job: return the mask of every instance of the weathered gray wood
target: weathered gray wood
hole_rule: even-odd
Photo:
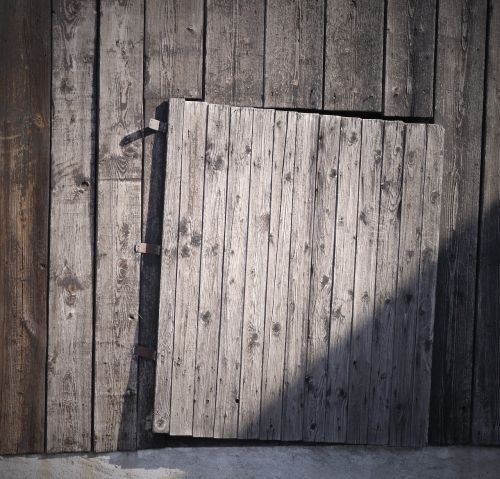
[[[396,319],[394,325],[393,368],[391,405],[390,434],[389,440],[391,445],[402,445],[411,443],[411,416],[416,326],[418,295],[418,283],[420,256],[422,217],[422,198],[424,182],[425,156],[426,132],[425,125],[409,124],[406,128],[400,234],[400,243],[398,265],[396,312]]]
[[[181,170],[183,151],[184,114],[184,100],[172,99],[169,101],[168,124],[168,135],[165,180],[162,249],[160,290],[159,299],[159,321],[157,347],[155,394],[153,430],[157,432],[170,432],[171,389],[176,298],[177,264]]]
[[[239,407],[238,438],[259,438],[264,330],[265,319],[266,275],[268,256],[268,247],[270,223],[270,208],[273,142],[274,111],[261,109],[254,111],[253,119],[252,150],[250,178],[250,193],[245,276],[245,291],[243,317],[241,363],[240,398]]]
[[[193,419],[193,436],[209,437],[213,436],[215,416],[219,336],[222,295],[222,274],[224,242],[227,172],[229,143],[230,110],[228,106],[209,105],[208,109],[206,150],[205,159],[205,175],[200,286],[200,296],[196,353],[195,388],[195,397]]]
[[[411,425],[411,438],[407,445],[421,447],[427,444],[428,436],[428,418],[431,381],[432,352],[433,330],[434,322],[438,255],[439,251],[439,225],[441,205],[444,130],[436,125],[428,125],[423,193],[421,201],[423,203],[420,260],[419,287],[418,292],[415,355],[413,366],[414,371]]]
[[[231,0],[207,0],[206,15],[206,48],[205,63],[206,67],[205,80],[205,97],[207,101],[218,103],[227,103],[236,105],[261,106],[263,94],[264,36],[264,17],[265,5],[264,0],[257,0],[250,2],[235,2]]]
[[[430,442],[434,444],[455,443],[469,443],[470,437],[472,386],[474,322],[475,308],[477,242],[479,202],[484,70],[486,27],[486,0],[469,1],[441,0],[439,4],[436,74],[435,122],[445,128],[445,138],[440,241],[440,255],[438,268],[437,301],[433,364],[433,376],[430,423]]]
[[[228,170],[228,184],[226,196],[226,221],[224,250],[221,321],[220,330],[216,409],[214,432],[214,437],[236,437],[238,428],[239,390],[241,359],[242,330],[247,236],[250,171],[252,150],[252,133],[253,109],[231,108],[229,165]]]
[[[281,439],[283,383],[287,316],[290,241],[296,130],[297,114],[293,112],[275,112],[272,182],[270,227],[267,278],[265,334],[264,341],[262,382],[260,439]]]
[[[500,201],[500,99],[498,87],[500,80],[500,5],[496,2],[489,2],[489,33],[486,101],[484,163],[483,172],[482,215],[480,235],[478,285],[478,301],[476,333],[475,362],[474,404],[472,428],[472,441],[477,444],[500,444],[500,323],[498,319],[500,308],[500,256],[499,252],[500,238],[500,224],[499,220]]]
[[[347,110],[381,112],[382,108],[384,23],[384,0],[358,0],[354,2],[343,0],[327,0],[326,22],[324,93],[324,109],[343,111]]]
[[[369,401],[368,428],[367,440],[368,444],[387,444],[389,440],[389,429],[393,351],[394,322],[396,318],[397,275],[400,225],[403,161],[405,125],[399,122],[385,122],[382,170],[379,227],[377,246],[377,257],[375,293],[375,306],[372,329],[370,394]]]
[[[329,346],[325,431],[325,440],[329,442],[345,442],[347,431],[348,375],[354,291],[354,273],[358,207],[358,195],[361,143],[361,120],[354,118],[341,118],[337,214],[336,223],[332,299]]]
[[[101,2],[100,66],[99,83],[100,101],[99,134],[97,246],[95,325],[94,444],[95,451],[134,449],[136,444],[137,394],[137,364],[131,353],[137,340],[139,304],[139,269],[140,257],[134,251],[134,245],[141,236],[141,205],[142,149],[141,141],[122,146],[120,142],[126,135],[141,129],[143,120],[142,73],[143,49],[143,0],[135,0],[125,4],[116,0],[105,0]]]
[[[284,381],[282,439],[287,440],[302,440],[302,434],[304,407],[304,383],[306,376],[306,357],[310,278],[315,185],[317,162],[317,149],[319,122],[319,116],[314,114],[298,114],[297,120],[292,217],[290,244],[290,255],[287,324]]]
[[[349,378],[349,392],[347,442],[351,444],[367,444],[370,385],[371,353],[374,308],[375,302],[375,284],[377,257],[377,241],[378,233],[383,136],[384,132],[383,123],[377,120],[364,120],[362,124],[362,138],[358,204],[358,216],[355,270],[355,278]]]
[[[203,66],[203,36],[204,4],[203,0],[150,0],[145,5],[145,95],[149,98],[185,97],[194,98],[202,98]]]
[[[193,430],[193,409],[195,374],[196,342],[198,318],[200,269],[201,254],[204,182],[207,111],[207,103],[189,102],[185,104],[179,214],[179,226],[177,260],[177,272],[176,291],[172,380],[170,431],[171,435],[191,435]]]
[[[321,116],[320,120],[318,148],[318,157],[312,250],[312,267],[309,304],[309,321],[307,339],[307,363],[305,389],[303,439],[309,441],[323,441],[325,433],[325,411],[330,323],[330,313],[333,277],[333,262],[337,197],[337,188],[340,130],[340,117],[330,116]]]
[[[95,3],[70,4],[59,0],[53,3],[52,44],[52,92],[51,193],[49,307],[49,319],[47,363],[47,419],[46,452],[87,451],[91,449],[93,302],[94,185],[94,98],[92,80],[94,73],[94,48],[96,29]]]
[[[426,117],[433,117],[435,29],[436,11],[436,0],[389,0],[387,4],[387,12],[385,77],[384,114],[389,116]]]
[[[266,5],[265,77],[265,106],[270,107],[312,108],[321,109],[322,105],[323,71],[324,4],[324,0],[269,0]]]

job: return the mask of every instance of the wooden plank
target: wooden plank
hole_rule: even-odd
[[[254,112],[253,122],[252,152],[250,178],[250,192],[245,279],[245,289],[242,336],[240,393],[238,431],[238,438],[259,438],[261,399],[262,372],[265,308],[266,287],[270,215],[274,111],[261,109]]]
[[[162,99],[173,97],[202,98],[203,69],[203,38],[204,4],[203,0],[149,0],[145,5],[145,97]]]
[[[423,194],[422,201],[423,205],[418,299],[417,306],[416,341],[415,349],[413,394],[411,424],[411,442],[405,445],[421,447],[427,444],[428,431],[429,404],[431,380],[433,328],[434,324],[438,254],[439,250],[439,224],[441,205],[441,196],[444,130],[436,125],[428,125]]]
[[[342,118],[340,129],[340,145],[338,179],[338,197],[335,233],[335,244],[329,345],[328,368],[328,376],[326,400],[325,440],[329,442],[345,442],[347,431],[348,380],[350,343],[353,309],[355,249],[356,245],[358,206],[358,195],[361,143],[361,120],[354,118]]]
[[[314,114],[298,114],[294,174],[294,183],[290,248],[289,282],[284,382],[282,440],[302,440],[302,432],[304,409],[304,383],[306,376],[306,343],[308,320],[313,218],[313,211],[317,162],[317,149],[319,122],[319,116]]]
[[[44,447],[45,423],[45,373],[47,322],[47,310],[50,143],[50,52],[51,24],[50,3],[46,1],[32,3],[24,0],[4,6],[4,12],[0,19],[0,88],[3,93],[0,105],[0,214],[3,225],[0,234],[1,267],[0,278],[0,421],[0,454],[43,452]]]
[[[470,442],[474,322],[475,308],[476,270],[480,174],[485,45],[486,33],[486,0],[479,0],[475,2],[448,0],[441,0],[439,6],[437,50],[435,122],[445,128],[443,200],[441,213],[440,250],[437,289],[438,293],[435,330],[430,425],[430,442],[434,444],[456,443],[466,443]]]
[[[154,410],[153,431],[159,433],[166,433],[170,431],[171,392],[173,354],[174,324],[176,304],[177,260],[179,223],[179,214],[181,170],[183,150],[184,114],[184,100],[176,99],[171,99],[169,103],[168,120],[168,135],[164,195],[163,231],[162,240],[161,275],[159,299],[159,313]]]
[[[406,138],[404,158],[403,183],[401,215],[399,260],[398,265],[396,312],[396,319],[394,326],[393,367],[390,430],[389,440],[391,445],[406,445],[411,443],[411,418],[413,375],[413,368],[415,357],[415,344],[417,309],[422,217],[422,199],[424,180],[426,133],[425,125],[411,124],[406,126]]]
[[[284,112],[276,111],[275,116],[271,202],[271,206],[266,299],[266,315],[263,360],[260,439],[281,439],[281,432],[283,387],[287,317],[290,241],[294,167],[297,114],[293,112]]]
[[[207,103],[189,102],[185,104],[179,214],[179,224],[176,291],[172,380],[170,429],[171,435],[191,435],[193,430],[193,411],[197,329],[202,232],[203,204],[207,114]]]
[[[500,203],[500,99],[498,92],[500,76],[500,6],[497,2],[489,2],[489,34],[488,53],[485,127],[484,167],[479,255],[477,323],[476,330],[474,400],[472,431],[472,441],[476,444],[500,444],[500,414],[498,406],[500,402],[500,325],[498,319],[500,308],[500,299],[498,293],[500,289],[500,258],[499,254],[500,234],[500,225],[498,218]]]
[[[358,204],[358,217],[355,268],[355,278],[349,376],[349,393],[347,442],[351,444],[367,444],[369,412],[371,353],[374,308],[375,304],[375,279],[377,259],[377,244],[379,217],[382,151],[384,129],[382,121],[372,120],[364,120],[362,124],[362,138]]]
[[[410,117],[433,117],[435,31],[436,11],[436,0],[389,0],[387,4],[387,13],[385,77],[384,114],[389,116]]]
[[[52,44],[52,122],[51,211],[50,234],[51,239],[49,293],[49,322],[47,364],[47,419],[46,444],[47,452],[86,451],[91,449],[93,307],[94,199],[95,189],[94,158],[94,99],[92,79],[94,74],[94,47],[96,31],[96,13],[94,3],[76,4],[70,8],[61,0],[53,3]]]
[[[217,378],[219,335],[222,294],[222,275],[224,240],[227,172],[229,143],[230,108],[226,106],[208,105],[207,138],[204,195],[200,287],[200,296],[196,353],[195,388],[195,396],[193,422],[193,436],[212,437],[214,428]]]
[[[349,110],[360,111],[382,112],[382,107],[384,23],[384,0],[358,0],[354,3],[343,0],[328,0],[326,14],[325,62],[324,109],[343,111]]]
[[[214,432],[214,437],[236,437],[238,428],[239,398],[239,387],[241,359],[242,330],[247,236],[250,171],[252,148],[252,133],[253,109],[231,108],[230,144],[228,172],[228,183],[226,197],[226,219],[223,273],[221,325],[220,330],[216,409]]]
[[[264,35],[264,18],[265,4],[264,0],[258,0],[250,2],[235,2],[231,0],[208,0],[206,10],[206,47],[205,64],[206,68],[205,79],[205,98],[209,102],[251,106],[261,106],[263,95]]]
[[[399,247],[403,161],[405,126],[402,122],[385,122],[384,137],[379,224],[378,228],[375,302],[371,351],[371,370],[367,443],[372,444],[389,444],[389,429],[393,351],[394,322],[396,318],[397,274]]]
[[[333,262],[337,197],[337,187],[340,133],[340,117],[330,116],[320,116],[317,171],[312,250],[312,272],[309,303],[309,321],[307,339],[307,360],[304,414],[303,439],[309,441],[323,441],[325,433],[325,413],[330,322],[330,315],[333,275]]]
[[[142,64],[143,60],[143,1],[135,0],[125,4],[117,0],[102,0],[100,16],[100,57],[99,90],[100,94],[97,225],[96,273],[94,421],[94,450],[99,451],[136,448],[137,392],[137,363],[131,354],[137,340],[139,304],[139,271],[140,257],[134,251],[134,245],[141,236],[142,142],[122,144],[122,138],[142,128],[143,112]]]
[[[324,0],[269,0],[266,5],[265,76],[265,107],[280,107],[322,109],[323,69]]]

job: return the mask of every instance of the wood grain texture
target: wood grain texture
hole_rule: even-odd
[[[474,404],[472,428],[472,441],[476,444],[500,445],[500,414],[499,410],[500,398],[500,327],[498,316],[500,309],[500,301],[498,293],[500,289],[500,259],[499,255],[500,233],[499,213],[500,203],[500,99],[498,86],[500,82],[500,5],[496,2],[490,2],[488,15],[489,19],[489,34],[488,51],[485,129],[482,205],[479,254],[477,314],[475,358]]]
[[[436,0],[389,0],[387,4],[387,11],[385,77],[385,91],[384,114],[389,116],[408,117],[433,117],[435,29],[436,13]]]
[[[126,3],[115,0],[103,0],[100,5],[100,40],[99,89],[100,95],[97,220],[95,332],[94,450],[99,451],[135,449],[137,418],[137,363],[132,354],[138,335],[140,257],[134,251],[134,245],[141,236],[142,143],[138,142],[125,144],[121,141],[125,136],[142,128],[143,112],[142,64],[143,60],[143,20],[144,6],[142,0],[136,0]]]
[[[206,18],[205,99],[210,102],[249,106],[261,106],[263,101],[264,32],[264,18],[265,4],[264,0],[257,0],[250,2],[246,2],[227,0],[207,0]]]
[[[324,15],[324,0],[269,0],[266,5],[265,76],[265,98],[264,102],[266,107],[277,107],[322,109]]]
[[[93,85],[96,25],[95,2],[82,3],[62,0],[53,3],[52,46],[52,136],[50,249],[49,318],[47,366],[47,452],[89,451],[91,447],[93,312],[94,222],[95,166],[94,161],[95,113]]]
[[[354,2],[346,0],[327,0],[326,19],[324,97],[323,105],[325,109],[340,111],[354,110],[359,111],[382,112],[382,104],[384,32],[384,0],[358,0]]]
[[[50,1],[32,2],[22,0],[4,6],[4,11],[0,18],[0,86],[2,93],[0,108],[0,210],[3,226],[0,233],[0,424],[0,453],[6,454],[43,452],[45,429],[45,371],[47,327],[47,306],[50,145],[50,46],[51,34]]]
[[[475,307],[477,243],[481,150],[486,19],[486,0],[472,1],[441,0],[439,6],[437,50],[435,122],[445,128],[443,187],[437,291],[438,290],[434,345],[430,425],[430,443],[435,444],[461,444],[470,442],[473,356],[473,338]]]

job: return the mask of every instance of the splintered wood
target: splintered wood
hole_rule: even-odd
[[[226,106],[172,99],[169,105],[168,137],[154,425],[155,432],[204,437],[239,438],[417,446],[427,442],[432,332],[434,319],[443,143],[441,127],[313,114]]]

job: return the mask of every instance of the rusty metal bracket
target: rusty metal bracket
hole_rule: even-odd
[[[148,243],[137,243],[135,246],[135,253],[146,254],[161,255],[161,246],[159,245]]]
[[[156,131],[165,132],[167,131],[167,124],[166,122],[162,122],[158,120],[154,119],[150,119],[149,124],[149,128]]]
[[[157,351],[152,348],[151,348],[136,344],[134,348],[134,353],[133,351],[134,356],[150,361],[155,361],[157,356]]]

